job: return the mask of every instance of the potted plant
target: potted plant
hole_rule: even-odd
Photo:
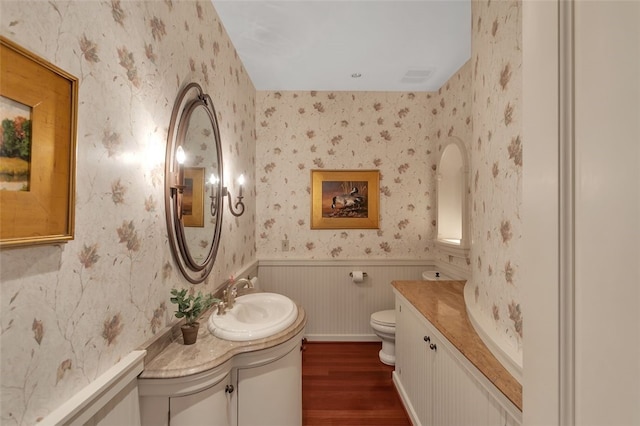
[[[220,301],[209,294],[204,297],[200,291],[196,296],[190,293],[187,297],[187,290],[183,289],[179,291],[172,288],[170,301],[178,305],[178,309],[175,313],[176,318],[185,318],[185,324],[181,326],[184,344],[187,345],[194,344],[196,340],[199,327],[197,320],[200,314],[207,309],[214,303]]]

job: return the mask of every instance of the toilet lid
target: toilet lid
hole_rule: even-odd
[[[395,326],[396,320],[395,314],[395,310],[386,310],[384,311],[375,312],[371,315],[371,319],[375,322],[384,325],[388,325]]]

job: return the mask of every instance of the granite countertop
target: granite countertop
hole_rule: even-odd
[[[502,365],[492,354],[475,331],[468,318],[463,295],[464,281],[393,281],[392,285],[401,294],[432,324],[483,374],[517,407],[522,411],[522,386]]]
[[[281,332],[265,338],[242,342],[232,341],[217,338],[210,333],[207,327],[207,320],[211,310],[203,315],[196,343],[192,345],[183,345],[179,327],[175,326],[144,344],[141,348],[147,350],[144,366],[144,370],[138,377],[142,379],[160,379],[177,378],[199,373],[210,370],[219,366],[237,354],[255,351],[274,347],[289,340],[304,329],[306,322],[306,314],[303,308],[298,304],[298,316],[293,324]]]

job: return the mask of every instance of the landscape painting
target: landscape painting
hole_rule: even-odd
[[[31,155],[32,140],[31,131],[31,108],[0,95],[0,115],[2,127],[2,132],[0,136],[0,190],[11,191],[29,191],[30,187]]]
[[[78,79],[67,72],[0,35],[0,245],[0,249],[38,244],[56,244],[72,240],[75,232],[75,168],[78,91]]]

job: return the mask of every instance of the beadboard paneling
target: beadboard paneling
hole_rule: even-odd
[[[394,298],[391,285],[391,280],[419,280],[423,271],[434,267],[431,261],[397,261],[389,260],[371,261],[300,261],[290,260],[280,261],[259,260],[259,275],[261,290],[284,294],[302,305],[306,312],[308,320],[305,335],[310,340],[323,341],[378,341],[369,324],[370,316],[373,312],[394,308]],[[353,283],[349,273],[356,270],[366,272],[367,276],[362,283]]]

